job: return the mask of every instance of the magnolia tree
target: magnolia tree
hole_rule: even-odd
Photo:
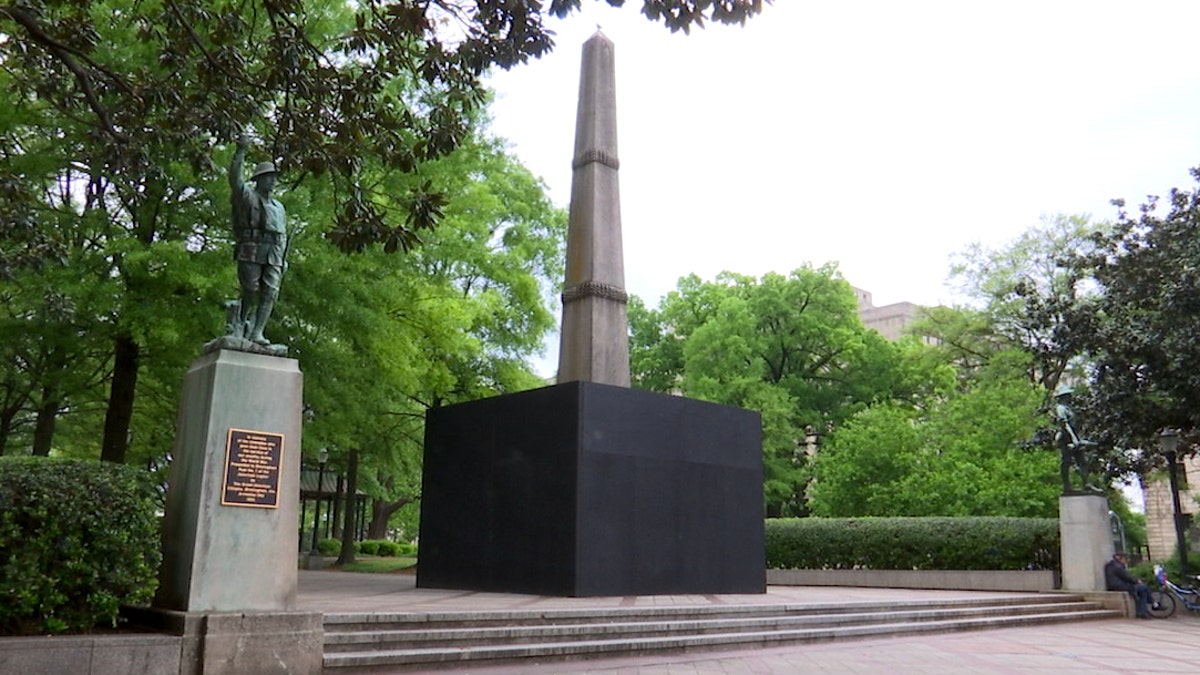
[[[329,210],[307,223],[342,251],[408,251],[444,216],[450,196],[428,167],[464,144],[487,98],[479,78],[492,67],[509,68],[545,54],[554,46],[545,19],[577,11],[579,0],[517,1],[164,0],[160,2],[19,0],[0,4],[0,208],[4,213],[0,276],[59,269],[67,283],[85,286],[68,303],[55,300],[52,287],[4,293],[19,335],[34,321],[48,323],[66,340],[11,348],[19,372],[0,395],[0,428],[11,410],[43,410],[47,427],[62,410],[103,410],[102,459],[125,462],[140,378],[199,329],[207,309],[223,297],[216,271],[227,239],[220,173],[229,146],[248,129],[257,140],[250,153],[277,160],[291,191],[303,185],[328,197]],[[642,13],[672,30],[686,30],[706,22],[739,23],[762,11],[762,0],[643,0]],[[108,353],[95,373],[65,373],[82,361],[74,349]],[[101,400],[70,398],[89,378],[102,380],[107,392]],[[403,173],[402,192],[380,177]]]

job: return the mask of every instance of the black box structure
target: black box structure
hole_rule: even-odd
[[[766,592],[762,483],[761,420],[758,413],[711,403],[595,383],[572,382],[545,388],[434,409],[427,414],[417,585],[423,587],[565,596],[752,593]]]

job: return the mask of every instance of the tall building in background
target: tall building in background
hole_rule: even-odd
[[[919,306],[910,302],[895,303],[878,307],[874,306],[871,292],[853,286],[858,301],[859,315],[865,327],[876,330],[886,338],[894,341],[901,337],[905,328],[913,323],[918,317]]]

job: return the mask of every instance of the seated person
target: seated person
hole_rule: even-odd
[[[1124,591],[1135,597],[1136,613],[1138,618],[1149,618],[1150,591],[1147,585],[1130,574],[1127,569],[1127,558],[1125,553],[1114,553],[1112,560],[1106,563],[1104,570],[1107,591]]]

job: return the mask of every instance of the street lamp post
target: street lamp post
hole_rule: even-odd
[[[314,508],[314,520],[310,556],[319,556],[318,541],[318,536],[320,509],[320,501],[323,490],[323,475],[328,456],[328,452],[326,448],[322,448],[318,454],[318,462],[319,466],[318,479],[316,490],[316,498]]]
[[[1189,574],[1187,543],[1184,526],[1185,524],[1180,502],[1177,457],[1179,438],[1178,432],[1172,429],[1164,429],[1160,434],[1159,439],[1160,447],[1168,462],[1168,472],[1170,489],[1172,500],[1175,533],[1180,562],[1180,574],[1185,576]]]
[[[1127,548],[1125,529],[1121,517],[1110,509],[1109,514],[1110,527],[1115,550],[1118,552],[1124,552],[1128,553]]]

